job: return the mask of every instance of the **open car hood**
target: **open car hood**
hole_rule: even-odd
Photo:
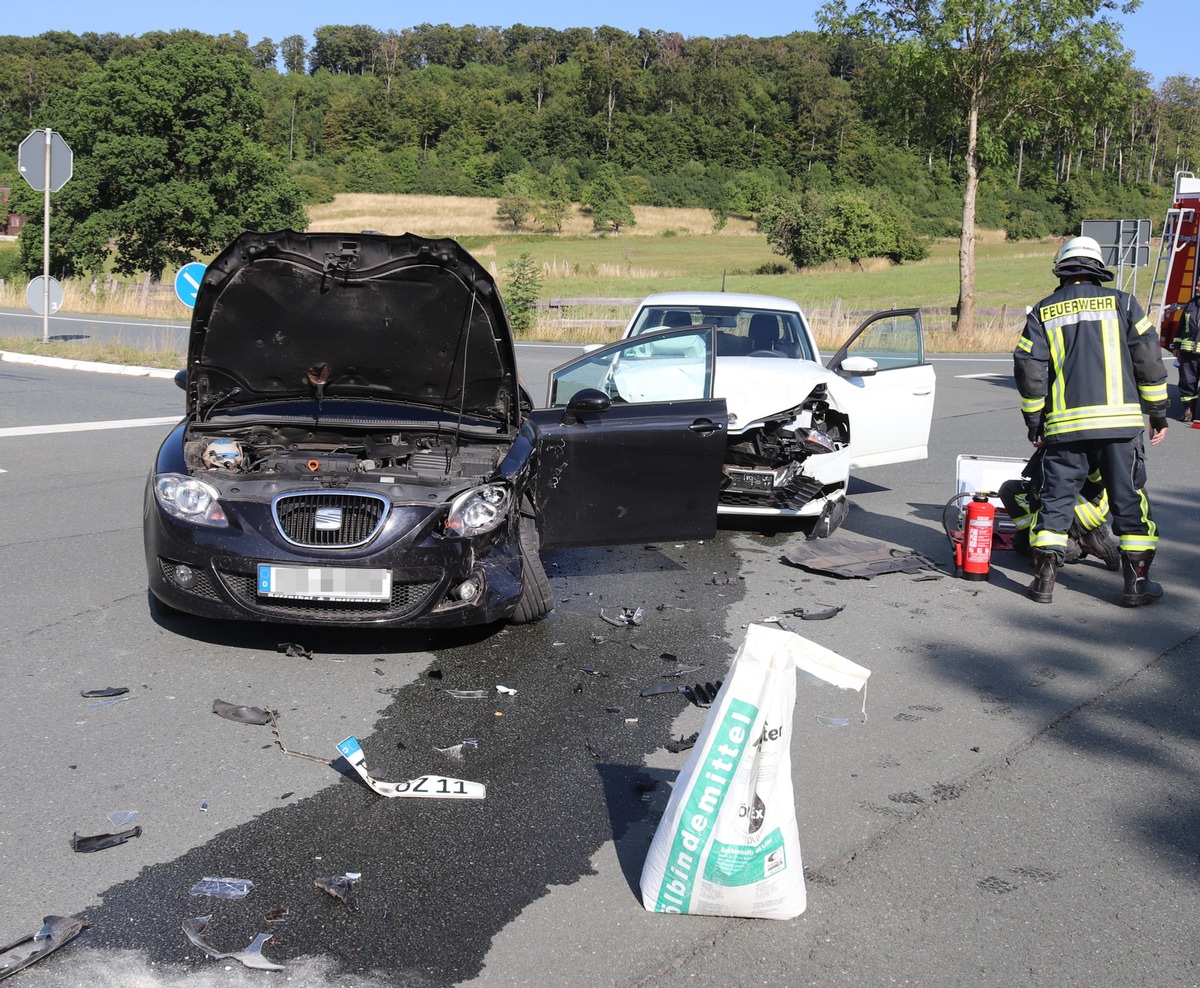
[[[186,389],[188,413],[200,416],[279,399],[348,398],[402,402],[516,424],[520,415],[515,357],[508,321],[494,279],[455,240],[375,234],[301,233],[287,231],[242,234],[208,265],[198,291],[189,340]]]
[[[803,402],[816,386],[838,381],[837,375],[812,361],[761,357],[717,357],[713,394],[725,398],[731,418],[730,433],[736,434],[755,424],[771,418]]]

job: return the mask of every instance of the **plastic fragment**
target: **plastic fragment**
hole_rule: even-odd
[[[482,799],[486,797],[486,785],[479,783],[437,775],[426,775],[400,782],[388,782],[375,779],[369,774],[365,762],[365,755],[357,738],[351,735],[338,745],[339,752],[371,790],[379,795],[390,798],[398,797],[460,799]]]
[[[290,657],[299,657],[311,659],[313,655],[312,650],[299,643],[289,642],[283,642],[276,645],[277,652],[283,653]]]
[[[699,732],[694,732],[686,737],[681,736],[677,741],[668,742],[665,747],[672,753],[680,753],[686,750],[693,748],[698,738]]]
[[[78,916],[65,917],[53,915],[43,917],[42,926],[38,933],[29,935],[0,948],[0,981],[45,957],[77,936],[88,924]]]
[[[95,709],[108,706],[127,701],[133,698],[131,695],[124,695],[105,699],[95,700],[87,704],[87,709]]]
[[[658,683],[645,687],[640,694],[643,697],[650,697],[660,695],[667,693],[677,693],[681,692],[683,688],[677,685],[669,683]]]
[[[202,937],[210,923],[211,916],[186,919],[181,923],[181,928],[190,941],[208,956],[216,960],[227,959],[237,960],[248,968],[272,971],[283,971],[285,966],[269,961],[262,954],[262,947],[271,940],[273,935],[269,933],[260,933],[244,950],[235,952],[222,952],[215,949]]]
[[[496,689],[499,694],[510,696],[515,696],[518,691],[514,689],[501,685],[497,684]]]
[[[711,682],[697,684],[681,689],[686,698],[695,705],[702,708],[709,707],[715,698],[722,684],[720,680],[715,683]]]
[[[267,912],[264,916],[265,922],[275,924],[284,922],[287,918],[289,914],[288,908],[283,906],[277,906]]]
[[[115,697],[124,695],[129,693],[129,687],[108,687],[106,688],[89,690],[80,692],[81,697],[88,698]]]
[[[601,608],[598,615],[607,623],[619,627],[642,625],[644,612],[642,607],[631,608],[623,607],[619,616],[611,617],[605,613],[605,609]]]
[[[251,880],[227,877],[204,877],[189,889],[189,896],[204,895],[215,898],[234,900],[238,900],[246,898],[254,884]]]
[[[447,694],[456,699],[466,699],[471,700],[482,699],[486,699],[489,695],[488,691],[479,689],[471,690],[446,689]]]
[[[233,704],[216,698],[213,702],[212,712],[222,718],[240,723],[259,726],[270,724],[273,716],[277,716],[277,712],[265,708],[240,705]]]
[[[608,757],[608,752],[594,739],[590,737],[586,739],[586,744],[593,757],[599,759]]]
[[[353,888],[357,879],[361,877],[361,873],[347,873],[340,875],[314,878],[314,885],[318,888],[332,896],[339,899],[352,909],[356,907],[352,895]]]
[[[111,811],[106,814],[106,817],[113,826],[126,826],[134,821],[138,815],[139,810],[130,810],[128,811]]]
[[[71,845],[74,851],[84,853],[97,851],[113,847],[124,843],[129,839],[141,836],[142,829],[139,825],[129,829],[115,833],[101,834],[82,838],[77,832],[73,834]]]
[[[817,715],[816,719],[818,723],[824,726],[837,728],[846,726],[850,723],[848,718]]]
[[[807,610],[799,607],[783,613],[793,616],[798,616],[803,620],[810,621],[827,620],[835,616],[843,610],[845,606],[832,606],[819,610]]]

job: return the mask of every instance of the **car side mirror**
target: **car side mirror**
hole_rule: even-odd
[[[838,375],[845,377],[867,377],[875,375],[878,370],[878,365],[876,361],[870,358],[861,356],[849,356],[842,361],[837,370]]]
[[[612,402],[608,395],[598,389],[590,388],[584,388],[575,394],[567,404],[564,416],[564,423],[571,424],[577,421],[580,415],[586,413],[598,413],[606,411],[611,408]]]
[[[179,370],[174,376],[174,382],[180,389],[186,391],[187,385],[187,370]]]

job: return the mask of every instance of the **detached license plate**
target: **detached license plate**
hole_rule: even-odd
[[[260,596],[321,601],[373,602],[388,600],[391,594],[392,574],[390,570],[323,567],[299,567],[258,564],[257,590]]]

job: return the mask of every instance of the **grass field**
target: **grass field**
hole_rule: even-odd
[[[850,318],[831,324],[823,315],[834,308],[853,313],[895,307],[947,308],[956,304],[958,292],[958,241],[936,241],[927,260],[901,265],[869,260],[863,271],[844,262],[798,272],[769,246],[750,221],[732,217],[719,232],[707,210],[634,207],[637,223],[615,235],[592,235],[589,218],[575,210],[561,234],[513,233],[495,215],[495,199],[347,194],[310,209],[310,230],[323,231],[376,229],[388,233],[410,232],[458,239],[489,268],[503,289],[511,263],[526,252],[542,272],[542,298],[637,298],[660,291],[698,289],[761,293],[796,299],[811,313],[823,349],[844,337]],[[1010,350],[1027,306],[1054,287],[1049,269],[1055,242],[1006,242],[1001,231],[982,231],[977,244],[976,306],[984,313],[971,340],[948,331],[945,320],[927,319],[931,351]],[[119,286],[102,297],[90,292],[86,283],[67,282],[62,311],[182,319],[188,315],[169,285],[149,286],[142,282]],[[603,321],[627,317],[628,308],[568,310],[565,322],[552,312],[543,313],[528,339],[598,342],[614,338],[618,330]],[[25,308],[24,284],[0,288],[0,307]],[[1002,321],[994,314],[1006,307],[1009,317]]]

